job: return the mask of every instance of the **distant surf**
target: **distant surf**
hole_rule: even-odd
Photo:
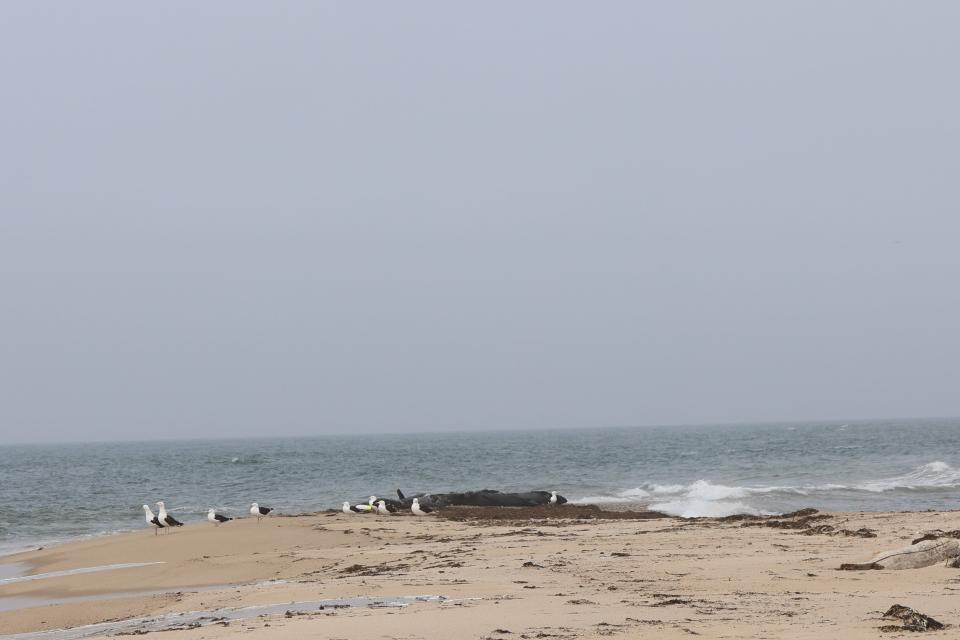
[[[245,516],[254,500],[288,513],[338,508],[344,500],[366,502],[368,495],[393,496],[398,487],[408,493],[490,489],[510,491],[556,490],[575,503],[629,503],[685,517],[780,513],[808,506],[831,511],[892,511],[960,509],[960,419],[938,419],[635,428],[334,436],[241,440],[0,446],[0,553],[86,536],[144,527],[141,505],[163,500],[175,518],[187,522],[205,519],[210,507],[227,516]]]
[[[738,514],[768,515],[776,512],[751,504],[749,498],[757,496],[807,497],[810,504],[830,504],[828,494],[832,492],[853,492],[876,493],[899,491],[925,491],[936,492],[960,488],[960,470],[943,461],[934,461],[919,466],[905,474],[853,484],[833,483],[796,486],[726,486],[701,479],[686,485],[679,484],[665,485],[645,483],[640,486],[619,491],[612,495],[593,495],[574,498],[571,502],[581,504],[614,504],[637,503],[650,509],[682,517],[720,517]],[[862,504],[869,505],[869,498],[865,496]]]

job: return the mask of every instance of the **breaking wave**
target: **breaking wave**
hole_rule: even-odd
[[[855,489],[871,492],[883,492],[900,489],[909,490],[917,490],[951,488],[960,487],[960,471],[943,461],[935,461],[921,466],[906,474],[855,485]]]
[[[762,486],[752,487],[715,484],[703,478],[687,485],[645,483],[637,487],[620,491],[612,495],[586,496],[571,501],[575,503],[610,504],[621,503],[642,503],[650,509],[682,517],[719,517],[738,514],[762,515],[771,513],[751,504],[749,499],[761,496],[778,497],[814,496],[837,491],[879,493],[899,490],[906,491],[932,491],[960,488],[960,470],[942,461],[935,461],[920,466],[903,475],[850,484],[835,483],[795,486]]]

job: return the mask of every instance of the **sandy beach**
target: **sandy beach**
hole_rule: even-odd
[[[5,577],[22,568],[29,576],[122,564],[150,564],[0,583],[0,633],[6,635],[60,629],[146,616],[159,620],[165,638],[222,638],[248,632],[263,638],[576,638],[625,637],[687,638],[692,635],[720,638],[876,638],[891,621],[880,618],[894,603],[910,606],[949,625],[960,624],[956,603],[960,572],[942,565],[907,571],[838,571],[840,563],[865,561],[877,551],[908,545],[919,530],[960,528],[960,512],[833,514],[756,521],[730,520],[635,519],[630,513],[598,518],[588,508],[559,507],[554,510],[448,510],[447,517],[367,516],[332,513],[235,521],[220,527],[198,522],[159,536],[147,531],[90,539],[4,558]],[[257,610],[217,621],[182,622],[169,614],[275,604],[287,607],[262,617]],[[376,606],[288,605],[360,596],[383,600]],[[391,597],[435,596],[390,607]],[[95,638],[118,631],[103,627]]]

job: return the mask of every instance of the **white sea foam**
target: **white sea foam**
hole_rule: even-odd
[[[872,492],[884,492],[899,489],[906,489],[910,490],[925,489],[950,488],[960,487],[960,471],[943,461],[935,461],[923,465],[903,475],[862,483],[855,486],[856,489]]]
[[[805,491],[792,487],[743,487],[720,485],[701,479],[687,485],[646,483],[641,486],[620,491],[611,496],[589,496],[570,500],[576,504],[595,504],[640,503],[647,505],[652,509],[683,517],[717,517],[736,514],[761,514],[765,511],[741,501],[752,495],[780,492],[805,495]]]
[[[649,505],[650,509],[682,517],[719,517],[737,514],[761,514],[762,510],[741,501],[752,494],[772,492],[781,489],[777,487],[734,487],[716,484],[702,479],[687,485],[654,485],[651,492],[658,498]]]
[[[641,503],[651,509],[684,517],[715,517],[737,514],[759,514],[770,513],[753,504],[763,496],[787,498],[791,496],[812,496],[815,501],[817,495],[840,491],[878,493],[900,490],[909,491],[931,491],[960,488],[960,470],[942,461],[935,461],[917,467],[905,474],[856,484],[826,483],[811,485],[731,486],[713,483],[703,478],[689,484],[666,484],[644,483],[637,487],[616,492],[612,495],[590,496],[573,500],[574,503],[608,504],[613,503]]]
[[[960,470],[943,461],[935,461],[919,466],[905,474],[856,484],[826,483],[813,485],[731,486],[713,483],[703,478],[689,484],[666,484],[644,483],[637,487],[616,492],[612,495],[593,496],[577,499],[571,502],[600,504],[621,503],[641,503],[651,509],[683,517],[715,517],[737,514],[758,514],[771,513],[751,503],[763,496],[812,496],[839,491],[879,493],[898,490],[915,491],[930,491],[960,488]]]
[[[650,505],[650,509],[685,518],[702,517],[720,517],[739,514],[761,515],[765,512],[742,502],[714,501],[693,498],[695,499],[680,499]]]

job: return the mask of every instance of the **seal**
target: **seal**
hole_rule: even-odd
[[[417,498],[421,506],[428,506],[432,508],[442,508],[448,506],[479,506],[524,507],[541,506],[549,504],[563,504],[567,502],[566,498],[553,492],[538,491],[507,493],[489,489],[475,491],[444,493],[424,493],[408,496],[398,489],[398,494],[404,507],[409,508],[412,504],[412,499]],[[552,497],[556,495],[556,501],[552,502]]]

